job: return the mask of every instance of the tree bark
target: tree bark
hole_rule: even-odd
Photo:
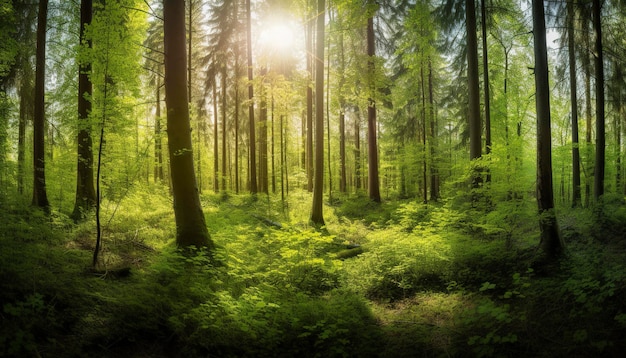
[[[155,125],[155,157],[154,182],[162,182],[164,178],[163,165],[162,135],[161,122],[161,83],[160,76],[157,80],[156,89],[156,102]]]
[[[37,36],[36,63],[35,86],[34,109],[33,159],[34,165],[33,205],[49,211],[49,202],[47,197],[45,175],[45,67],[46,45],[46,33],[48,4],[48,0],[39,0],[39,6]]]
[[[605,101],[603,52],[602,37],[601,10],[601,4],[600,0],[593,0],[592,4],[593,18],[593,24],[595,32],[595,46],[596,98],[596,147],[595,160],[594,183],[594,199],[597,201],[604,193],[605,165],[606,138],[605,135]]]
[[[314,156],[313,151],[313,91],[312,87],[313,65],[314,60],[313,55],[313,42],[314,16],[311,16],[307,21],[305,31],[305,39],[307,51],[306,61],[307,65],[307,70],[310,82],[307,86],[306,95],[306,161],[307,186],[307,190],[312,192],[313,188],[314,175],[313,160]]]
[[[541,237],[540,246],[548,257],[555,258],[560,255],[563,249],[563,244],[560,237],[556,216],[554,210],[554,200],[552,174],[551,149],[550,99],[546,37],[546,33],[543,0],[533,0],[532,4],[534,41],[536,101],[537,127],[537,199],[539,214]]]
[[[483,65],[483,87],[484,96],[485,130],[485,154],[491,154],[491,127],[490,104],[490,93],[488,51],[487,35],[486,16],[486,11],[485,0],[481,0],[481,20],[482,43]],[[486,179],[487,183],[491,181],[491,176],[488,171]]]
[[[89,114],[91,111],[92,84],[89,78],[91,71],[91,64],[89,60],[88,63],[79,63],[78,90],[78,117],[79,125],[77,157],[77,182],[75,204],[72,216],[74,220],[78,220],[82,218],[85,212],[93,209],[96,201],[96,196],[94,184],[93,163],[93,146],[91,134],[91,126],[89,122]],[[80,33],[79,37],[81,46],[86,44],[90,49],[92,46],[91,40],[85,40],[85,27],[91,23],[92,17],[92,0],[82,0],[80,11]]]
[[[194,170],[194,166],[186,83],[185,19],[185,1],[173,0],[163,0],[164,24],[165,74],[165,90],[167,110],[168,143],[170,160],[172,185],[176,226],[176,244],[182,247],[192,246],[213,248],[214,246],[207,229],[199,198]]]
[[[475,0],[466,0],[466,23],[467,39],[468,83],[469,105],[468,113],[469,117],[470,149],[470,160],[480,158],[481,156],[481,128],[480,109],[479,86],[477,45]]]
[[[324,55],[325,17],[325,0],[318,0],[316,50],[315,66],[316,104],[315,143],[315,165],[312,208],[311,215],[311,222],[316,225],[320,226],[324,225],[323,210],[323,205],[324,161],[324,109],[323,105],[324,97]]]
[[[222,73],[222,151],[221,155],[222,159],[221,172],[221,190],[226,192],[227,188],[227,179],[226,181],[227,173],[227,145],[226,141],[227,135],[227,72],[226,65],[224,65]]]
[[[247,26],[247,62],[248,82],[248,97],[249,103],[248,107],[249,117],[249,163],[250,189],[251,193],[256,194],[258,191],[257,180],[256,157],[256,141],[255,130],[254,107],[253,71],[252,52],[251,20],[250,0],[246,0]]]
[[[368,100],[368,186],[369,198],[375,202],[381,202],[379,184],[378,153],[376,115],[376,103],[375,94],[376,88],[375,79],[376,75],[375,60],[375,35],[374,30],[373,15],[368,18],[367,25],[367,46],[368,64],[370,79],[370,96]]]
[[[572,184],[573,188],[572,203],[573,208],[581,205],[581,189],[580,166],[578,115],[577,87],[576,64],[574,29],[574,16],[575,18],[574,6],[572,2],[567,2],[568,37],[569,65],[570,89],[571,117],[572,133]]]

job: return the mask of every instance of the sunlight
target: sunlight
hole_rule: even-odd
[[[279,23],[275,23],[270,25],[270,26],[262,31],[260,40],[264,47],[272,50],[279,51],[283,51],[288,49],[293,46],[294,42],[294,34],[292,29],[287,25]]]

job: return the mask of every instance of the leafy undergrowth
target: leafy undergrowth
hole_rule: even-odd
[[[537,235],[532,202],[506,201],[481,208],[464,206],[462,199],[425,206],[411,201],[374,204],[363,198],[340,197],[325,209],[326,226],[320,231],[308,225],[309,193],[291,192],[289,202],[266,196],[211,194],[202,197],[209,230],[219,249],[211,256],[201,250],[183,253],[175,248],[173,220],[166,188],[135,190],[120,202],[104,204],[105,226],[100,266],[106,269],[95,274],[89,267],[95,238],[93,221],[75,225],[62,212],[46,216],[14,201],[1,207],[0,246],[0,356],[179,357],[299,357],[582,356],[614,356],[626,348],[623,336],[626,329],[626,267],[626,246],[621,242],[623,202],[608,199],[592,211],[561,210],[559,220],[568,245],[567,256],[554,265],[543,260],[536,250]],[[594,229],[605,228],[602,238]]]

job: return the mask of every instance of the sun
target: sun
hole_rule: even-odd
[[[270,24],[266,29],[262,30],[260,39],[262,44],[267,47],[274,50],[280,51],[288,49],[293,46],[294,42],[294,35],[293,31],[291,27],[285,24],[277,23]]]

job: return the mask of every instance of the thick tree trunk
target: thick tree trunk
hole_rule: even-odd
[[[165,65],[165,88],[167,111],[168,145],[169,149],[176,230],[176,241],[179,246],[214,247],[209,235],[200,203],[194,171],[193,153],[191,139],[189,113],[187,97],[186,78],[185,23],[185,5],[183,1],[175,0],[163,0]]]
[[[554,258],[560,255],[563,249],[563,244],[560,237],[556,216],[554,210],[554,200],[552,174],[551,149],[550,99],[545,22],[543,0],[532,0],[535,65],[535,73],[537,124],[537,192],[541,237],[540,246],[548,256]]]
[[[605,134],[605,102],[603,50],[602,39],[601,12],[601,4],[600,0],[593,0],[592,4],[593,18],[593,24],[595,32],[595,66],[596,78],[595,82],[596,86],[596,147],[595,160],[594,183],[594,199],[597,201],[604,193],[606,139]]]
[[[324,47],[325,25],[325,0],[318,0],[317,23],[316,52],[315,64],[316,106],[315,141],[315,165],[312,208],[311,213],[311,222],[316,225],[320,226],[324,225],[323,210],[323,204],[324,162],[324,109],[323,104],[324,98]]]
[[[253,70],[252,53],[251,18],[250,0],[246,0],[247,26],[247,50],[248,82],[249,80],[248,89],[248,97],[249,103],[248,107],[249,117],[249,165],[250,187],[251,193],[255,194],[258,192],[257,179],[256,156],[256,140],[255,131],[254,108]]]
[[[46,43],[46,35],[48,0],[39,0],[39,6],[37,36],[36,63],[35,86],[34,109],[33,159],[34,165],[33,205],[49,211],[49,202],[47,197],[45,175],[45,65]]]
[[[78,145],[77,182],[75,204],[72,216],[75,220],[81,219],[86,211],[92,210],[96,201],[96,196],[94,184],[93,165],[93,155],[91,131],[91,126],[89,122],[89,114],[91,111],[92,84],[89,78],[91,71],[91,62],[79,64],[78,89],[78,118],[79,122]],[[81,0],[80,19],[81,24],[79,40],[82,45],[85,41],[85,26],[90,24],[92,19],[92,0]],[[86,45],[91,48],[91,41],[89,40]]]
[[[375,93],[376,89],[375,82],[375,37],[373,19],[373,15],[367,20],[367,44],[368,66],[370,74],[370,97],[368,100],[368,186],[369,198],[377,203],[381,201],[379,185],[378,154],[376,115],[376,106]]]
[[[581,203],[581,189],[580,166],[579,136],[578,121],[577,81],[576,70],[575,38],[574,37],[574,16],[575,18],[574,6],[572,2],[567,2],[568,30],[569,71],[570,81],[571,122],[572,128],[572,183],[573,187],[572,206],[577,208]]]

